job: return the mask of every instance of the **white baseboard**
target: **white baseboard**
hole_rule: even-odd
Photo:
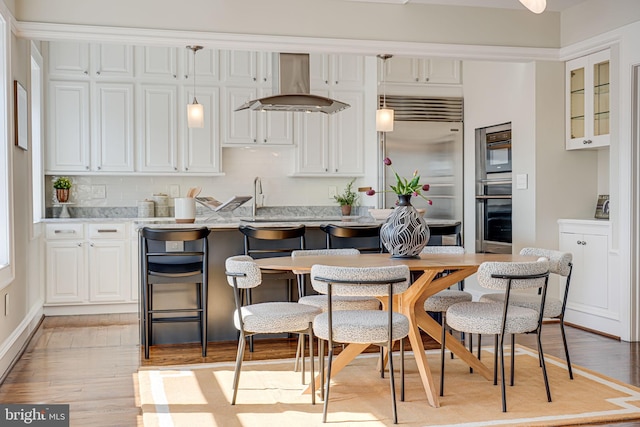
[[[4,380],[10,369],[21,355],[29,340],[32,334],[38,326],[44,316],[42,301],[39,301],[31,310],[9,337],[4,341],[0,347],[0,379]]]
[[[108,304],[74,305],[45,305],[43,308],[45,316],[76,315],[105,314],[135,313],[139,311],[139,305],[136,301],[130,303]]]

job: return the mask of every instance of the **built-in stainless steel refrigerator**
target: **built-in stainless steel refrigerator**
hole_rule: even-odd
[[[410,178],[416,169],[421,178],[420,183],[430,184],[430,190],[424,194],[434,203],[430,206],[420,197],[412,197],[412,204],[417,208],[426,208],[425,218],[463,221],[463,122],[405,121],[396,119],[393,132],[380,133],[380,159],[381,169],[379,175],[381,179],[380,188],[389,189],[389,185],[396,183],[395,170],[401,177]],[[379,202],[383,207],[390,208],[396,205],[397,197],[392,191],[381,194]],[[382,161],[386,156],[392,160],[392,166],[383,166]]]

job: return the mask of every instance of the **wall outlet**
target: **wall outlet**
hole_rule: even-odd
[[[335,186],[329,186],[328,189],[328,197],[329,199],[333,199],[336,195],[337,197],[337,187]]]
[[[165,248],[166,252],[179,252],[184,251],[184,242],[180,241],[169,241],[165,242]]]
[[[170,192],[170,197],[175,198],[181,197],[180,196],[180,186],[176,184],[172,185],[170,185],[170,189],[169,194]]]
[[[93,199],[105,199],[106,197],[106,186],[104,185],[92,185],[91,188],[91,194]]]

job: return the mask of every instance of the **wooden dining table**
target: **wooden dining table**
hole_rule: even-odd
[[[488,261],[512,262],[517,261],[534,261],[536,257],[505,254],[421,254],[419,258],[393,258],[387,253],[344,256],[327,255],[296,257],[279,257],[258,259],[256,262],[262,270],[280,270],[304,272],[310,272],[312,266],[316,264],[350,267],[378,267],[400,265],[407,265],[411,271],[423,272],[406,291],[394,297],[394,309],[409,318],[410,327],[408,337],[428,401],[434,407],[439,407],[439,399],[428,362],[420,332],[422,330],[439,343],[441,342],[441,325],[424,311],[424,302],[428,297],[453,285],[470,276],[476,272],[481,263]],[[451,337],[446,339],[446,347],[463,361],[487,379],[493,378],[492,372],[457,339]],[[332,376],[336,374],[370,345],[367,344],[351,344],[346,346],[332,362]],[[317,376],[315,380],[317,388],[323,379]],[[389,302],[382,300],[384,306]],[[439,275],[446,271],[447,275]]]

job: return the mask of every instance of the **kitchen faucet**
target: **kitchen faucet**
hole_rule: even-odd
[[[253,217],[255,217],[257,213],[258,203],[258,195],[262,195],[262,186],[261,181],[259,177],[254,178],[254,189],[253,196],[254,200],[253,207]]]

